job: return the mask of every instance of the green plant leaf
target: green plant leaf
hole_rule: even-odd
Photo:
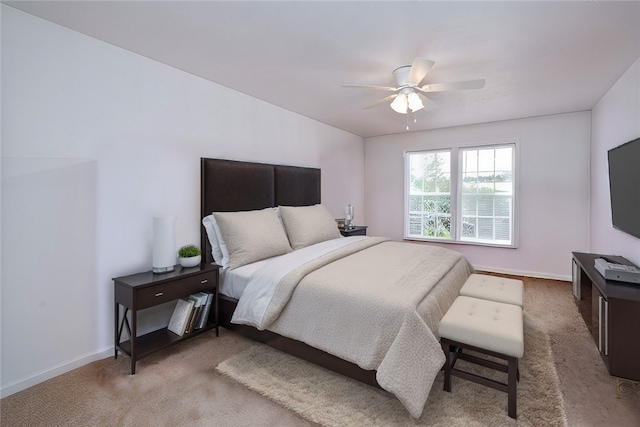
[[[197,246],[193,245],[187,245],[180,248],[178,254],[179,258],[185,258],[194,257],[200,255],[201,255],[201,251]]]

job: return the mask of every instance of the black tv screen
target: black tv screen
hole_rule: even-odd
[[[640,239],[640,137],[608,151],[609,178],[610,188],[613,227]]]

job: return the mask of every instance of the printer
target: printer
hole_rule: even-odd
[[[595,259],[595,269],[607,280],[611,280],[630,283],[640,284],[640,269],[634,266],[621,264],[609,258],[600,257]]]

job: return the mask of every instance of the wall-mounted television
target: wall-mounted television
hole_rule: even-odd
[[[640,137],[608,151],[609,179],[613,227],[640,239]]]

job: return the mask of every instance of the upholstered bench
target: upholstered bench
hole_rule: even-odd
[[[524,291],[523,282],[520,280],[480,274],[471,274],[463,286],[460,291],[460,295],[516,305],[523,307],[524,297]]]
[[[508,393],[508,415],[512,418],[516,418],[516,404],[517,382],[519,378],[518,360],[524,355],[523,314],[521,306],[462,296],[458,296],[439,324],[439,333],[441,337],[441,344],[446,357],[445,369],[444,390],[451,393],[451,375],[455,376]],[[455,368],[456,360],[460,359],[507,373],[507,384],[503,383]],[[488,360],[468,353],[462,353],[465,349],[504,360],[506,364]]]

